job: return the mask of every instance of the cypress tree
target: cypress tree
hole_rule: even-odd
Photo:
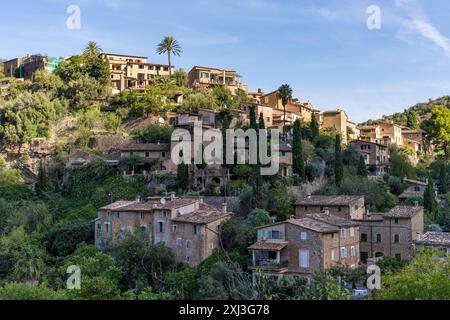
[[[434,186],[434,184],[430,176],[428,183],[428,185],[425,191],[424,196],[424,207],[428,212],[429,213],[434,215],[435,221],[433,222],[436,222],[437,206],[436,196]]]
[[[258,125],[255,111],[255,107],[251,107],[250,110],[249,118],[250,122],[250,129],[258,129]]]
[[[448,191],[448,176],[447,167],[446,163],[442,163],[440,167],[439,174],[438,184],[438,188],[439,194],[446,194]]]
[[[299,119],[297,119],[294,124],[293,131],[293,169],[294,173],[298,175],[301,179],[303,181],[305,177],[305,166],[303,156],[302,136],[301,133],[301,123]]]
[[[261,111],[259,118],[259,129],[264,129],[266,128],[265,125],[264,115]]]
[[[340,187],[342,183],[344,176],[343,178],[344,173],[343,166],[343,160],[341,144],[341,139],[340,134],[336,135],[335,146],[335,164],[334,168],[335,178],[336,185]]]
[[[189,172],[188,165],[183,162],[177,166],[177,181],[179,188],[183,190],[183,191],[187,191],[189,184]]]
[[[38,179],[36,183],[35,188],[37,194],[40,195],[46,191],[48,191],[48,180],[46,168],[43,162],[41,161],[39,165],[38,174]]]
[[[313,111],[312,116],[310,126],[312,140],[313,142],[315,138],[319,136],[319,126],[314,112]]]
[[[368,177],[368,173],[365,161],[363,156],[361,154],[358,164],[357,171],[357,175],[361,177],[367,178]]]
[[[226,141],[226,130],[229,129],[230,124],[229,122],[228,115],[225,114],[223,119],[222,122],[222,129],[223,147],[223,166],[226,166],[226,146],[227,148]]]

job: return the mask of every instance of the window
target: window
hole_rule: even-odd
[[[150,152],[145,152],[145,157],[148,158],[150,157]]]
[[[139,214],[139,219],[142,220],[143,220],[143,214],[141,211]]]
[[[394,243],[400,243],[400,235],[399,234],[395,234],[394,237]]]
[[[269,231],[269,238],[272,239],[282,239],[282,234],[281,232],[276,230],[271,230],[273,231]]]
[[[300,240],[305,241],[306,241],[308,237],[307,236],[307,232],[301,232],[300,235]]]
[[[157,227],[157,232],[162,233],[164,233],[164,222],[160,222],[162,221],[158,222]]]
[[[344,247],[342,247],[341,250],[341,258],[347,258],[347,249]]]
[[[338,206],[338,212],[341,212],[342,211],[342,207],[340,206]]]
[[[308,207],[306,205],[304,208],[304,212],[308,212]]]
[[[356,251],[354,246],[352,246],[351,249],[351,257],[355,257],[356,255]]]
[[[196,235],[198,234],[198,226],[197,225],[193,225],[193,234]]]
[[[188,256],[186,256],[186,262],[190,262],[190,257]]]
[[[176,241],[176,246],[181,247],[182,245],[182,238],[177,238]]]
[[[309,251],[305,250],[300,250],[299,253],[299,267],[302,268],[309,268]]]
[[[354,237],[355,235],[355,231],[354,227],[351,227],[350,230],[350,237]]]
[[[207,72],[200,72],[200,78],[209,78],[209,73]]]
[[[191,240],[187,240],[186,243],[186,247],[187,249],[191,249],[192,247],[192,241]]]
[[[175,232],[177,231],[177,225],[173,225],[172,227],[172,231]]]
[[[395,258],[399,260],[401,260],[401,254],[395,254]]]
[[[209,249],[212,250],[214,249],[214,244],[215,243],[211,242],[209,244]]]
[[[120,212],[117,212],[117,218],[120,219]]]
[[[336,260],[335,254],[335,250],[332,250],[331,253],[331,260],[334,261]]]
[[[162,152],[162,156],[163,158],[167,155],[166,154],[165,152]]]
[[[381,234],[377,234],[376,237],[376,242],[382,242],[382,239]]]
[[[367,234],[363,233],[361,235],[361,242],[367,242],[368,237]]]
[[[340,235],[341,239],[345,239],[346,237],[346,230],[342,228],[341,230],[340,228]]]

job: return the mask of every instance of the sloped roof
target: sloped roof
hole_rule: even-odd
[[[334,215],[318,214],[310,214],[312,215],[307,215],[307,217],[336,226],[341,227],[352,227],[360,225],[354,221],[342,218]]]
[[[389,212],[384,214],[384,217],[389,218],[411,218],[415,215],[421,211],[423,211],[423,207],[417,206],[397,206],[394,208]]]
[[[297,199],[296,205],[304,205],[327,206],[344,206],[349,205],[354,202],[363,199],[364,201],[364,196],[350,195],[338,195],[334,196],[318,195],[315,195],[301,199]]]
[[[322,233],[331,233],[338,232],[339,228],[337,226],[324,222],[313,219],[309,217],[304,217],[306,218],[298,219],[291,219],[286,221],[286,222],[303,228]]]
[[[207,224],[227,217],[231,215],[230,211],[225,213],[205,204],[199,204],[199,210],[188,214],[178,216],[171,220],[178,222],[185,223],[202,224]]]
[[[417,240],[414,242],[419,245],[440,246],[445,246],[450,247],[450,233],[428,232],[422,236]]]
[[[285,248],[288,244],[287,242],[283,242],[265,241],[260,241],[247,248],[250,250],[270,250],[279,251]]]
[[[121,151],[169,151],[170,149],[170,145],[165,143],[131,143],[127,145],[126,145],[121,148]]]

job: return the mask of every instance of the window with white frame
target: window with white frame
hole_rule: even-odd
[[[340,235],[341,239],[345,239],[346,237],[346,231],[343,227],[341,230],[340,228]]]
[[[309,268],[309,251],[307,250],[300,250],[299,253],[299,267],[302,268]]]
[[[335,250],[333,250],[335,249],[331,250],[331,259],[332,261],[336,261],[336,259]]]
[[[305,241],[308,239],[307,232],[301,232],[300,235],[300,240]]]
[[[351,227],[350,230],[350,236],[353,237],[355,236],[355,231],[354,227]]]
[[[214,249],[214,244],[215,243],[211,242],[209,244],[209,249],[212,250]]]
[[[186,242],[186,247],[187,249],[191,249],[192,247],[192,241],[188,240]]]
[[[347,249],[345,247],[341,247],[341,258],[347,258]]]
[[[182,245],[182,238],[177,238],[176,241],[176,245],[179,247],[183,246]]]
[[[354,246],[352,246],[351,249],[351,257],[355,257],[356,255],[356,250]]]

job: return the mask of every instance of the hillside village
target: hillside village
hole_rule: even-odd
[[[171,57],[183,54],[176,39],[167,36],[156,49],[159,54],[168,54],[168,65],[153,64],[149,58],[128,53],[106,53],[94,42],[88,43],[84,52],[69,58],[35,54],[3,61],[0,83],[0,298],[20,298],[21,291],[36,299],[242,299],[264,299],[427,299],[414,282],[404,282],[424,266],[430,271],[421,275],[436,299],[448,299],[450,294],[448,272],[450,251],[450,110],[448,105],[434,105],[421,114],[413,108],[402,113],[361,124],[353,123],[344,107],[319,111],[312,102],[296,99],[291,86],[284,84],[270,92],[252,91],[237,70],[194,65],[188,73],[171,65]],[[202,124],[202,133],[212,129],[222,134],[228,129],[271,129],[280,132],[279,156],[280,168],[276,176],[260,176],[260,164],[173,164],[172,151],[184,138],[172,135],[176,128],[192,134],[197,120]],[[67,267],[76,264],[87,274],[81,290],[68,290],[64,287]],[[369,293],[366,287],[366,267],[379,265],[383,276],[383,288]],[[399,296],[399,287],[406,288]]]

